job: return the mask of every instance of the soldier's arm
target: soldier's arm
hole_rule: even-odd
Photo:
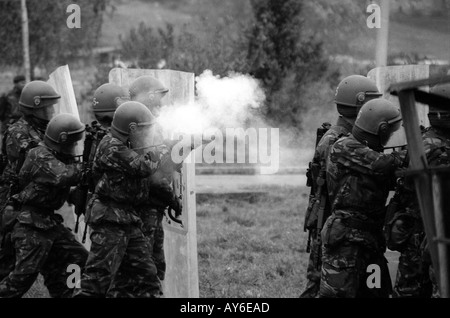
[[[81,164],[78,163],[74,164],[65,164],[53,157],[48,156],[42,157],[32,155],[27,157],[26,161],[19,175],[25,177],[25,175],[30,164],[32,165],[32,178],[35,183],[60,187],[74,186],[81,180]]]
[[[28,150],[37,146],[38,145],[37,141],[29,137],[29,135],[25,128],[19,127],[11,130],[7,137],[6,144],[8,159],[11,162],[18,160],[21,152],[28,152]]]
[[[363,145],[357,145],[353,144],[352,151],[341,151],[338,147],[338,149],[333,148],[331,155],[335,161],[341,162],[345,166],[351,170],[356,170],[369,175],[381,175],[392,174],[406,163],[407,150],[405,150],[388,154],[381,153],[373,150]]]
[[[142,178],[148,177],[156,171],[159,167],[160,160],[158,151],[151,151],[144,154],[140,155],[125,145],[120,143],[114,143],[111,147],[97,152],[98,160],[101,165],[110,169],[117,170],[127,174]]]

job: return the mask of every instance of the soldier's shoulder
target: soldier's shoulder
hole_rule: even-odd
[[[23,118],[21,118],[9,126],[7,130],[9,135],[15,137],[20,137],[23,135],[29,135],[30,129],[31,131],[31,125]]]
[[[440,145],[446,143],[448,137],[441,134],[435,129],[431,127],[430,127],[426,129],[422,135],[423,142],[426,144],[435,145]]]

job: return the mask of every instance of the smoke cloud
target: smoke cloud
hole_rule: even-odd
[[[217,128],[222,129],[230,127],[244,127],[246,121],[252,117],[256,109],[260,108],[265,101],[265,93],[258,81],[249,75],[238,73],[229,73],[227,77],[222,77],[215,75],[210,70],[206,70],[196,78],[196,97],[194,103],[187,105],[168,105],[161,108],[159,119],[160,124],[167,130],[173,133],[177,133],[198,134],[210,128]]]

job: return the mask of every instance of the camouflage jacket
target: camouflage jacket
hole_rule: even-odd
[[[102,140],[98,146],[93,165],[93,171],[94,175],[99,176],[98,181],[95,187],[94,195],[87,212],[87,219],[90,224],[95,223],[101,220],[121,224],[128,224],[140,221],[138,215],[135,209],[135,205],[145,200],[146,195],[146,190],[142,188],[142,180],[155,173],[159,166],[161,154],[156,151],[147,153],[140,155],[131,149],[118,139],[111,136],[111,134],[107,134]]]
[[[37,146],[43,139],[43,134],[38,130],[32,127],[32,125],[23,117],[9,127],[3,140],[4,146],[2,149],[2,153],[8,157],[8,163],[3,173],[2,178],[5,183],[15,179],[20,168],[17,164],[21,164],[21,156],[25,157],[29,150]]]
[[[427,127],[422,133],[422,137],[424,149],[428,164],[432,167],[446,165],[450,165],[450,136],[443,131],[432,127]],[[395,199],[398,211],[403,214],[403,210],[412,217],[419,220],[419,227],[421,227],[421,217],[418,199],[415,192],[414,184],[412,178],[403,178],[402,182],[397,186]],[[392,219],[394,220],[399,216],[397,215]]]
[[[313,161],[319,164],[320,169],[326,170],[326,163],[331,147],[341,136],[346,135],[351,131],[351,125],[346,123],[341,119],[336,125],[331,126],[327,132],[323,136],[320,140],[315,150]]]
[[[141,188],[144,189],[145,196],[138,203],[140,210],[143,212],[151,208],[155,208],[159,210],[163,210],[173,203],[176,199],[176,194],[175,194],[172,186],[173,178],[173,171],[163,171],[160,167],[156,172],[147,178],[143,179],[142,182]],[[171,148],[167,146],[163,145],[157,147],[158,151],[163,155],[170,155]]]
[[[18,219],[21,223],[33,224],[35,226],[42,228],[48,228],[58,223],[62,222],[62,217],[58,218],[58,222],[54,223],[54,211],[60,209],[68,198],[70,187],[78,183],[81,176],[80,164],[66,164],[60,160],[54,151],[41,142],[37,147],[30,150],[19,174],[21,192],[13,196],[14,201],[18,202],[21,207]]]
[[[20,118],[22,114],[19,109],[19,105],[20,93],[15,89],[13,89],[5,95],[0,98],[0,120],[2,123],[2,133],[7,129],[7,125],[12,123]]]
[[[349,134],[336,142],[332,147],[327,165],[326,174],[328,190],[333,212],[340,211],[345,211],[348,216],[364,223],[372,224],[376,224],[375,229],[381,230],[385,214],[385,205],[388,194],[395,183],[395,171],[403,165],[406,152],[394,152],[390,154],[384,154],[373,150],[359,142],[353,135]]]

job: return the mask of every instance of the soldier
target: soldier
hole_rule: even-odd
[[[92,105],[93,112],[96,118],[96,120],[102,127],[106,129],[110,128],[113,118],[114,113],[118,106],[127,101],[129,101],[129,92],[125,89],[117,85],[109,83],[106,83],[97,88],[94,93]]]
[[[395,283],[393,296],[400,298],[439,298],[439,292],[431,263],[431,258],[428,251],[425,233],[418,200],[414,187],[413,180],[402,178],[403,182],[398,185],[396,194],[389,204],[394,211],[393,215],[388,218],[386,228],[388,248],[401,252]],[[422,135],[425,153],[430,167],[443,166],[450,166],[450,160],[449,154],[450,148],[450,112],[440,108],[436,105],[430,104],[428,116],[431,126],[423,130]],[[450,98],[450,84],[430,87],[430,92],[439,95]]]
[[[158,117],[160,112],[161,102],[162,98],[168,93],[169,89],[164,86],[160,81],[155,78],[151,76],[142,76],[133,81],[129,88],[130,99],[141,103],[147,106],[154,116]]]
[[[376,99],[368,102],[361,108],[351,133],[339,139],[331,148],[326,167],[326,179],[332,214],[325,222],[321,235],[323,247],[322,267],[319,298],[389,297],[391,286],[387,262],[384,257],[385,245],[382,229],[385,216],[385,205],[392,183],[395,179],[395,170],[405,164],[405,153],[393,152],[389,154],[383,154],[383,149],[394,132],[399,129],[402,121],[400,110],[394,105],[385,99]],[[376,279],[377,288],[368,288],[367,283],[369,265],[376,265],[381,276]]]
[[[94,194],[88,205],[86,220],[91,230],[90,238],[92,243],[91,248],[84,272],[81,279],[81,288],[75,290],[74,297],[116,297],[124,295],[131,297],[160,297],[161,286],[158,278],[156,268],[151,256],[151,250],[147,239],[142,231],[142,222],[135,208],[135,203],[141,201],[144,194],[140,187],[143,178],[148,177],[156,171],[160,165],[171,167],[172,163],[168,155],[162,156],[156,151],[148,151],[141,155],[132,150],[134,141],[142,135],[142,130],[154,123],[154,117],[151,113],[143,104],[136,102],[125,102],[117,108],[112,122],[111,131],[103,138],[98,147],[94,161],[93,170],[94,175],[98,177]]]
[[[158,172],[146,180],[146,186],[148,190],[148,200],[141,205],[139,210],[144,224],[144,232],[151,242],[151,247],[153,259],[157,268],[159,280],[164,280],[165,276],[166,264],[164,252],[164,236],[163,219],[166,208],[170,205],[175,207],[176,213],[181,213],[181,201],[174,195],[172,187],[172,171],[165,173]],[[129,88],[131,100],[140,102],[147,106],[156,117],[160,113],[161,99],[170,91],[158,80],[151,76],[141,76],[134,81]],[[172,142],[162,140],[161,131],[159,141],[155,141],[153,145],[162,145],[164,141],[168,147],[166,151],[170,151]],[[176,169],[181,170],[181,164]],[[149,142],[144,146],[151,146]]]
[[[47,125],[54,113],[54,104],[56,104],[60,96],[49,84],[41,81],[32,81],[25,86],[20,97],[19,104],[20,110],[23,115],[19,120],[10,126],[3,137],[2,158],[2,162],[6,162],[6,166],[0,179],[0,201],[4,203],[0,211],[2,218],[0,232],[2,244],[0,251],[0,281],[13,270],[15,257],[10,238],[12,228],[11,224],[15,219],[15,212],[11,211],[8,214],[2,211],[9,197],[17,193],[18,189],[18,180],[17,176],[29,150],[37,146],[43,139],[43,135]]]
[[[111,126],[115,110],[120,105],[129,99],[129,95],[127,90],[114,84],[106,83],[97,88],[94,94],[92,104],[92,109],[96,119],[90,125],[86,125],[86,137],[84,143],[84,165],[91,171],[93,161],[97,147],[101,140],[108,132]],[[77,217],[75,228],[76,233],[78,229],[78,221],[81,214],[85,214],[86,206],[88,201],[91,196],[95,186],[96,180],[92,180],[92,174],[88,172],[81,184],[71,191],[69,202],[75,205],[75,213]],[[86,226],[84,237],[85,237],[87,228]]]
[[[16,260],[14,269],[0,284],[0,297],[22,297],[33,284],[39,273],[43,275],[45,284],[52,297],[70,297],[74,291],[67,284],[67,270],[69,265],[78,265],[80,269],[85,263],[88,253],[69,230],[63,224],[63,217],[54,212],[62,207],[69,194],[70,187],[76,184],[80,179],[82,172],[79,164],[75,162],[75,149],[77,142],[83,138],[84,126],[77,118],[69,114],[59,114],[50,121],[45,133],[44,140],[36,147],[30,150],[19,174],[20,184],[20,192],[12,197],[6,210],[19,210],[12,233],[12,242],[15,248]]]
[[[19,108],[19,101],[21,94],[22,90],[26,84],[25,80],[25,76],[21,75],[16,75],[13,80],[14,85],[13,89],[4,95],[0,99],[0,112],[1,130],[2,136],[9,125],[10,125],[19,119],[22,115]]]
[[[359,75],[352,75],[343,79],[336,88],[335,101],[339,117],[336,124],[330,127],[325,124],[323,128],[318,129],[318,138],[314,157],[307,172],[308,182],[312,188],[308,210],[305,216],[305,230],[309,230],[308,245],[307,250],[311,252],[307,269],[307,282],[305,290],[300,296],[302,298],[312,298],[317,297],[320,285],[321,251],[320,233],[323,223],[330,214],[330,205],[328,201],[327,191],[325,183],[325,173],[326,159],[331,148],[338,138],[351,132],[356,117],[361,106],[368,101],[381,96],[375,83],[369,78]],[[321,138],[322,130],[327,130]]]

